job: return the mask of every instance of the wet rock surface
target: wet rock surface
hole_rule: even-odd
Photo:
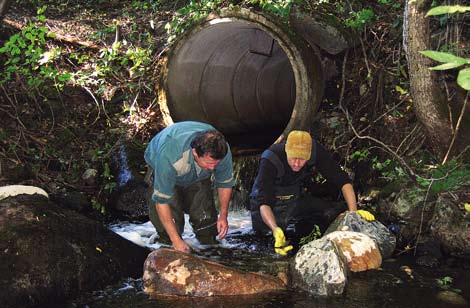
[[[355,212],[344,212],[335,219],[325,232],[325,235],[335,231],[350,231],[364,233],[373,239],[377,244],[378,248],[379,248],[383,259],[390,257],[395,249],[396,243],[396,238],[390,231],[390,230],[377,220],[369,222],[363,219]]]
[[[132,179],[117,190],[110,202],[114,215],[122,220],[144,222],[149,220],[148,212],[148,206],[146,198],[149,190],[148,185],[143,181],[136,180]]]
[[[279,291],[286,288],[285,283],[278,278],[264,274],[241,271],[212,261],[207,261],[187,253],[180,252],[172,249],[160,248],[149,254],[145,262],[143,279],[144,289],[153,299],[163,295],[190,296],[202,297],[240,295],[247,295]]]
[[[0,200],[0,273],[0,289],[1,307],[30,307],[40,305],[57,304],[66,299],[90,290],[96,290],[113,283],[124,277],[140,277],[142,273],[142,265],[148,252],[146,248],[140,247],[122,238],[106,228],[100,223],[73,211],[62,208],[40,195],[19,195]]]
[[[460,192],[458,195],[454,194],[441,194],[438,198],[436,202],[434,214],[430,224],[431,234],[441,246],[444,252],[456,255],[465,256],[470,256],[470,213],[464,208],[464,204],[470,200],[470,184],[467,184]]]
[[[382,257],[376,243],[368,236],[362,233],[346,231],[335,231],[325,236],[325,238],[334,242],[337,246],[339,251],[343,255],[347,262],[348,267],[351,271],[356,272],[379,268],[382,262]]]
[[[323,238],[311,242],[303,246],[296,255],[292,267],[292,277],[293,285],[313,295],[326,296],[341,295],[346,287],[348,272],[347,262],[338,249],[335,243],[328,239]]]

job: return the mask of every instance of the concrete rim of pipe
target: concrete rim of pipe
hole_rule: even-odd
[[[163,121],[166,126],[173,123],[167,100],[169,98],[167,81],[168,71],[168,64],[171,60],[172,55],[176,54],[188,38],[206,27],[219,22],[233,22],[246,23],[260,29],[270,35],[279,45],[285,53],[291,65],[295,80],[295,101],[291,116],[285,128],[274,143],[284,140],[289,132],[297,129],[310,130],[324,91],[324,84],[322,67],[319,52],[316,46],[310,46],[299,36],[293,33],[272,16],[242,8],[224,8],[219,11],[212,13],[204,20],[196,24],[188,31],[178,38],[169,51],[160,61],[158,68],[157,86],[158,94],[158,100],[163,116]]]

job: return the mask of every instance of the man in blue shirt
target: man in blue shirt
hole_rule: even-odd
[[[153,191],[149,208],[149,216],[159,235],[162,242],[171,243],[176,250],[189,252],[190,248],[181,238],[184,228],[184,213],[189,214],[191,224],[198,240],[203,244],[216,244],[216,234],[221,239],[226,235],[228,228],[228,208],[233,186],[235,182],[233,177],[232,158],[230,148],[223,135],[210,125],[198,122],[187,121],[173,124],[165,128],[154,137],[148,145],[144,155],[146,163],[153,169],[154,175]],[[220,207],[220,213],[218,217],[214,202],[211,184],[211,176],[217,190]]]

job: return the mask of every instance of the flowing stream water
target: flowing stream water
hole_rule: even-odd
[[[441,261],[439,266],[432,268],[417,265],[411,256],[401,255],[400,257],[384,260],[380,269],[357,273],[351,273],[345,290],[342,295],[329,298],[316,298],[300,290],[293,289],[283,292],[253,296],[239,296],[196,298],[187,297],[179,298],[164,298],[154,301],[143,291],[141,279],[126,279],[115,285],[94,292],[68,303],[66,307],[108,307],[112,308],[127,307],[172,307],[176,308],[203,307],[228,307],[232,308],[253,307],[299,307],[358,308],[413,307],[420,308],[469,307],[470,299],[470,263],[454,258],[448,258]],[[183,237],[193,249],[193,253],[207,259],[247,271],[260,271],[272,274],[286,270],[289,258],[275,256],[267,240],[263,242],[255,238],[251,232],[251,222],[248,212],[241,210],[230,212],[229,219],[230,231],[217,247],[201,246],[195,238],[188,222]],[[155,230],[150,222],[139,224],[121,222],[108,226],[111,230],[137,244],[153,250],[163,246],[159,243],[154,241]]]

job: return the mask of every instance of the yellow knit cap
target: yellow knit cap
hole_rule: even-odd
[[[311,156],[312,143],[312,139],[310,134],[305,131],[301,131],[295,130],[290,132],[287,138],[285,149],[288,158],[298,158],[306,160],[309,160]]]

